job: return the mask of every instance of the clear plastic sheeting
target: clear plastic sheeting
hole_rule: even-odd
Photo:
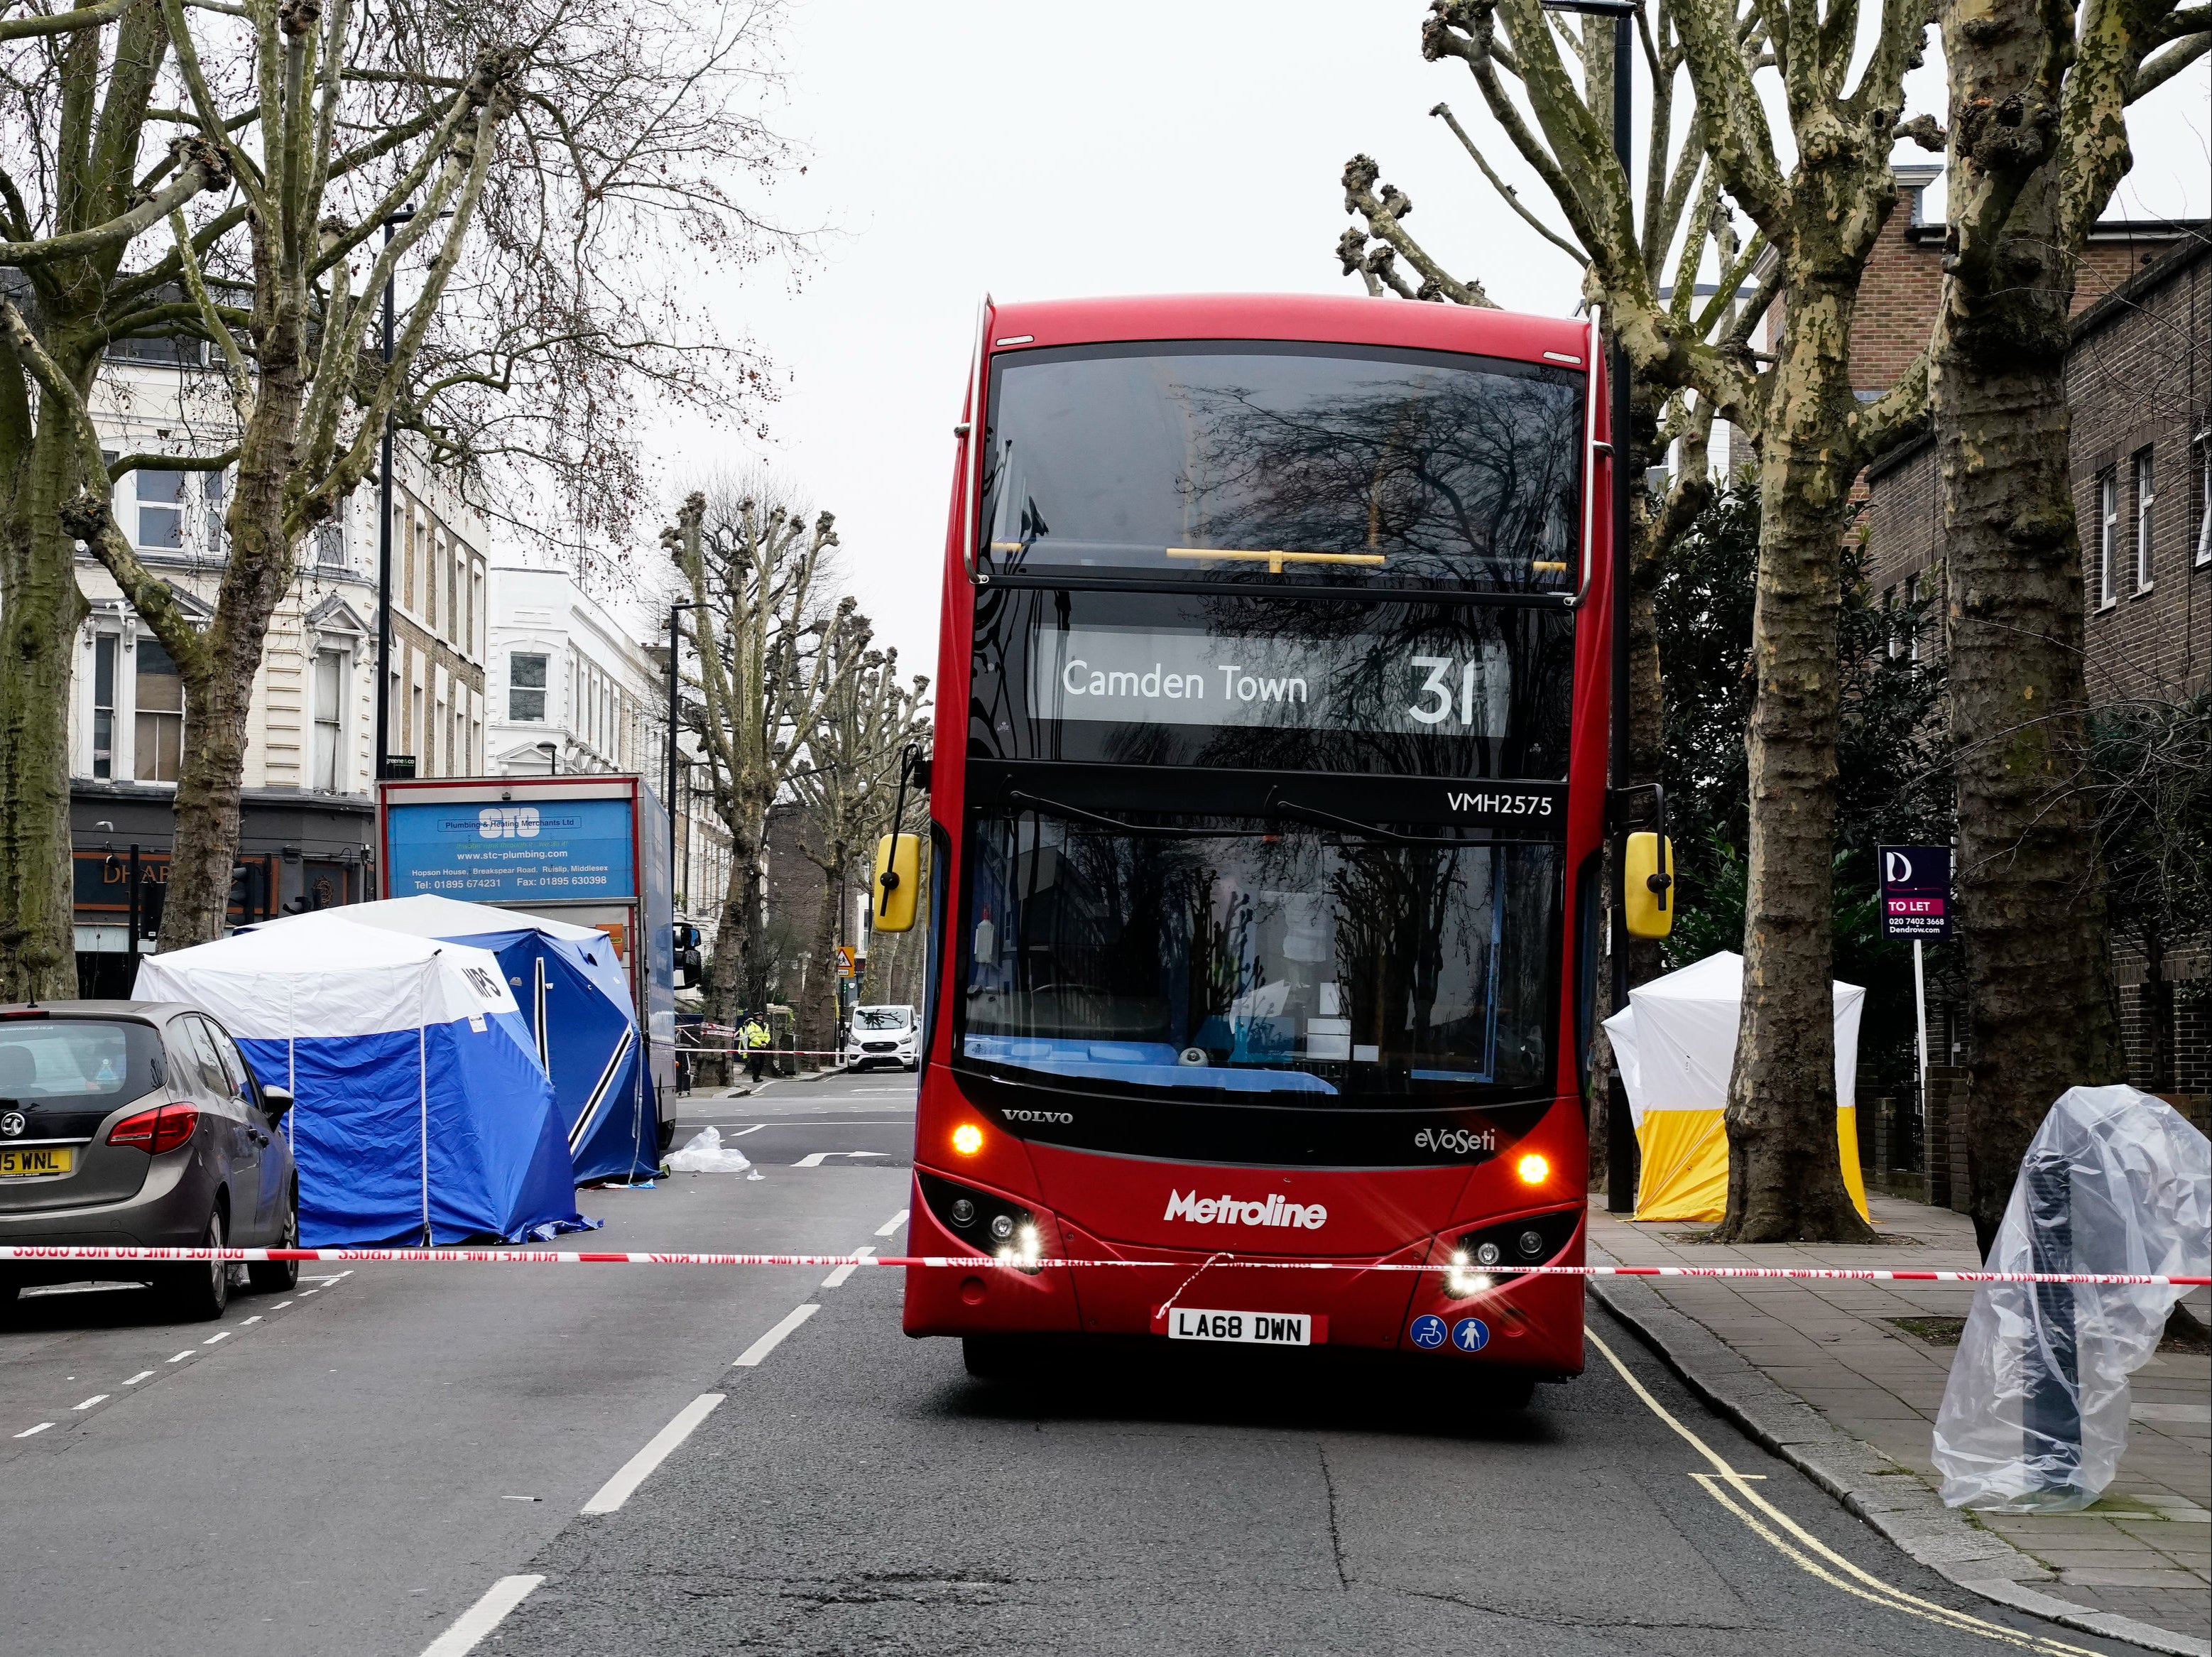
[[[735,1146],[724,1147],[719,1130],[709,1124],[666,1159],[666,1165],[672,1173],[738,1173],[751,1171],[752,1164]],[[759,1178],[756,1172],[750,1177]]]
[[[2130,1374],[2154,1354],[2172,1306],[2185,1291],[2178,1287],[2019,1282],[1983,1284],[1968,1318],[1934,1431],[1933,1455],[1946,1504],[1998,1512],[2069,1512],[2093,1503],[2112,1480],[2125,1443],[2130,1414]],[[2205,1275],[2212,1249],[2212,1142],[2163,1101],[2125,1086],[2071,1088],[2057,1100],[2032,1142],[1985,1267],[1999,1272]]]

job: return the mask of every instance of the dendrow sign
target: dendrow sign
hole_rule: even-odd
[[[1951,937],[1951,888],[1952,850],[1949,847],[1902,846],[1879,848],[1883,936],[1892,938],[1938,941]]]

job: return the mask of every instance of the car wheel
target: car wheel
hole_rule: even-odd
[[[171,1319],[178,1322],[207,1322],[221,1316],[228,1306],[231,1267],[224,1262],[202,1262],[173,1268],[174,1275],[167,1282],[165,1299]],[[225,1233],[222,1209],[218,1206],[211,1214],[199,1246],[218,1249],[224,1246]]]
[[[258,1292],[288,1292],[295,1288],[300,1277],[300,1262],[295,1259],[250,1264],[246,1270],[250,1287]],[[299,1247],[298,1202],[296,1186],[291,1193],[280,1235],[272,1246],[286,1249]]]
[[[902,1069],[910,1073],[918,1071],[919,1064],[918,1060],[906,1061]]]

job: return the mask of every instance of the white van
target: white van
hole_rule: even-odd
[[[909,1071],[918,1070],[918,1027],[915,1008],[908,1003],[857,1007],[854,1010],[847,1044],[846,1063],[849,1070],[862,1070],[878,1064],[898,1065]]]

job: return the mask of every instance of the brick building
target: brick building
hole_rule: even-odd
[[[1945,222],[1927,217],[1926,195],[1942,176],[1940,165],[1896,166],[1899,200],[1868,262],[1861,283],[1852,338],[1852,385],[1862,394],[1879,393],[1894,385],[1929,341],[1940,297]],[[2094,227],[2079,268],[2073,313],[2078,317],[2169,249],[2203,233],[2203,224],[2114,220]]]
[[[2212,243],[2201,224],[2106,228],[2091,251],[2067,374],[2075,507],[2083,548],[2088,687],[2094,702],[2135,698],[2172,704],[2212,688]],[[2119,940],[2115,958],[2135,1082],[2202,1100],[2212,1085],[2212,964],[2203,939],[2179,941],[2148,957],[2140,940]],[[1888,456],[1868,472],[1869,580],[1887,601],[1941,592],[1942,508],[1934,440],[1924,436]],[[1955,1021],[1944,1018],[1931,1033],[1932,1057],[1958,1056]],[[1923,289],[1905,281],[1900,265],[1887,291],[1897,306],[1920,302]],[[1941,649],[1939,609],[1919,649]],[[1875,360],[1892,349],[1887,327],[1873,335]]]

